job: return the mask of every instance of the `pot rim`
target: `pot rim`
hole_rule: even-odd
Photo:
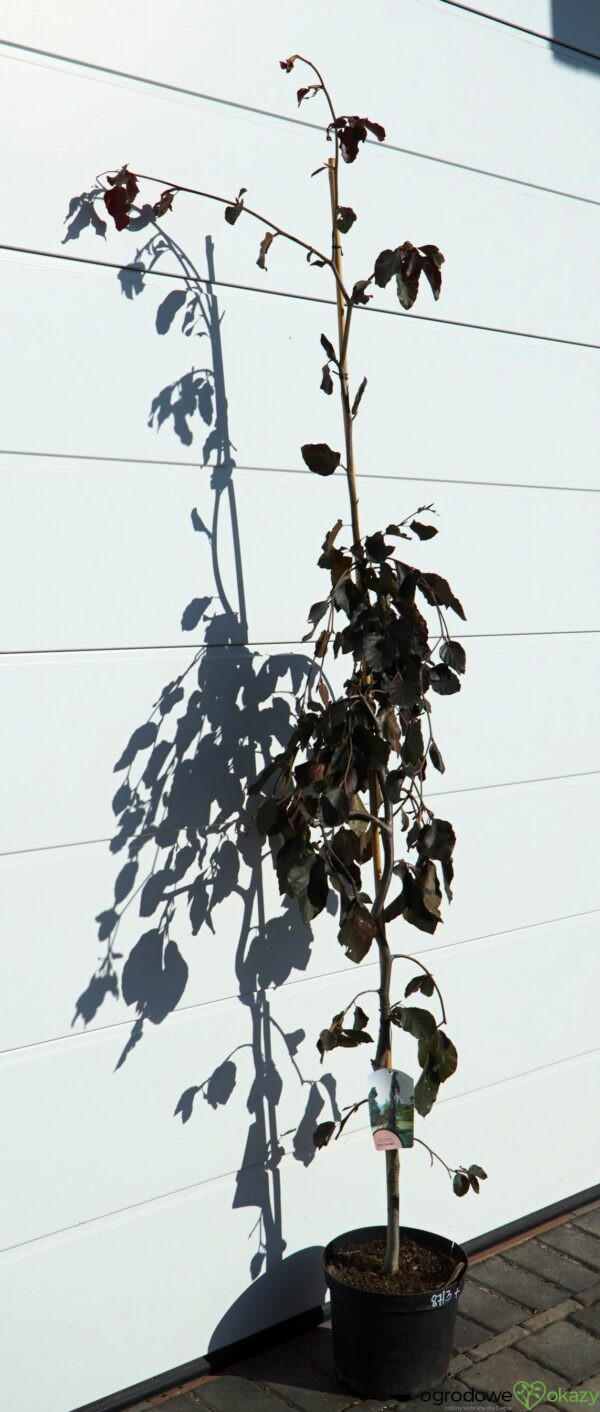
[[[400,1226],[400,1232],[409,1235],[425,1247],[433,1245],[456,1257],[456,1263],[462,1261],[462,1267],[450,1282],[436,1289],[390,1293],[384,1291],[364,1290],[343,1281],[328,1271],[327,1264],[337,1250],[343,1248],[342,1243],[360,1243],[361,1239],[372,1239],[386,1235],[386,1226],[379,1225],[356,1228],[333,1237],[324,1248],[322,1257],[325,1279],[328,1287],[338,1295],[372,1303],[378,1300],[405,1310],[427,1309],[432,1311],[446,1307],[453,1300],[457,1300],[465,1278],[469,1262],[467,1254],[458,1242],[432,1231],[408,1226]],[[448,1294],[451,1298],[432,1303],[434,1296]]]

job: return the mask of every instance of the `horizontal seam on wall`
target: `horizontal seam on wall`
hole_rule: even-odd
[[[537,785],[563,783],[573,780],[594,778],[600,774],[600,770],[593,770],[561,775],[492,783],[468,787],[463,787],[450,791],[431,790],[428,797],[432,800],[439,797],[452,798],[474,794],[527,787]],[[104,844],[110,844],[113,836],[102,838],[36,846],[30,848],[0,851],[0,859],[16,857],[60,849],[67,850]],[[153,835],[150,831],[147,836],[143,834],[138,836],[142,840],[152,839]],[[173,829],[172,833],[174,838],[180,829]]]
[[[416,949],[414,955],[417,965],[419,956],[430,958],[435,957],[438,964],[441,952],[451,956],[459,946],[469,950],[483,944],[504,937],[539,931],[584,919],[590,919],[600,915],[600,909],[594,908],[589,910],[556,918],[546,919],[520,927],[515,927],[467,938],[454,942],[429,947],[424,950]],[[7,1047],[0,1050],[0,1058],[15,1054],[42,1050],[52,1045],[62,1045],[89,1037],[90,1043],[96,1037],[127,1029],[135,1022],[133,1016],[127,1016],[122,1019],[89,1028],[85,1025],[79,1029],[51,1036],[45,1039]],[[244,1003],[260,992],[249,990],[180,1005],[161,1022],[161,1026],[174,1022],[179,1018],[217,1006]],[[268,991],[270,998],[289,992],[291,988],[306,985],[318,986],[332,980],[343,982],[344,978],[352,980],[352,973],[342,970],[333,970],[307,976],[290,977],[279,986]],[[374,961],[363,966],[363,979],[367,979],[367,973],[376,971],[378,962]]]
[[[112,78],[122,79],[147,88],[152,88],[210,103],[228,109],[234,109],[252,116],[262,117],[302,129],[311,133],[324,133],[324,126],[295,116],[261,109],[238,101],[196,91],[182,86],[93,63],[88,60],[68,56],[7,40],[0,40],[0,48],[13,50],[36,57],[49,59],[70,66],[75,70],[89,69],[92,73]],[[515,185],[525,189],[591,205],[600,205],[600,201],[596,198],[555,188],[536,182],[435,155],[384,141],[382,149],[423,161],[431,162],[488,179]],[[532,37],[536,37],[533,31],[527,31]],[[374,143],[373,150],[380,150]]]
[[[371,481],[397,482],[401,484],[434,484],[476,487],[480,488],[537,491],[565,494],[600,494],[600,486],[553,485],[543,483],[509,482],[428,475],[400,475],[377,471],[370,472],[360,471],[357,478],[367,484]],[[145,468],[150,466],[175,468],[196,475],[206,474],[217,468],[210,463],[174,460],[165,458],[108,456],[91,453],[76,453],[8,448],[0,448],[0,457],[21,457],[65,461],[88,461],[125,467],[138,466]],[[235,462],[234,475],[244,472],[272,475],[277,474],[311,477],[311,473],[304,467],[249,465]],[[344,479],[344,472],[333,472],[340,479]],[[0,473],[5,469],[0,461]]]
[[[335,300],[323,297],[270,288],[262,288],[230,281],[216,280],[212,281],[198,276],[188,276],[155,269],[150,270],[133,262],[127,265],[53,251],[0,243],[0,251],[17,254],[33,256],[102,269],[143,273],[145,277],[182,282],[187,285],[200,284],[207,287],[229,289],[261,296],[289,299],[335,308]],[[386,309],[370,305],[366,307],[358,306],[357,311],[362,315],[367,314],[404,320],[405,324],[418,323],[429,323],[444,327],[456,328],[524,339],[561,346],[583,348],[594,351],[600,350],[600,344],[533,332],[415,313],[406,314],[394,309]]]
[[[241,655],[245,655],[257,649],[281,647],[298,650],[309,662],[313,660],[303,639],[268,640],[262,639],[240,639],[238,643],[229,641],[205,643],[183,640],[179,643],[157,643],[120,645],[116,644],[89,646],[38,648],[33,647],[0,649],[0,665],[11,665],[2,659],[32,657],[87,656],[95,654],[104,655],[111,653],[156,653],[169,651],[194,654],[203,651],[208,653],[225,652],[237,652]],[[529,638],[598,636],[600,629],[592,628],[574,629],[514,631],[487,633],[471,633],[460,630],[461,640],[471,642]]]
[[[264,1163],[255,1163],[241,1168],[236,1168],[178,1188],[103,1213],[80,1221],[66,1227],[53,1230],[1,1249],[0,1256],[12,1253],[75,1231],[82,1232],[87,1228],[130,1212],[138,1211],[160,1202],[167,1202],[178,1196],[205,1187],[227,1182],[239,1176],[241,1180],[254,1171],[264,1170]],[[443,1098],[438,1101],[438,1107],[445,1107],[474,1097],[480,1093],[489,1093],[493,1089],[507,1088],[546,1071],[560,1069],[600,1054],[600,1049],[593,1049],[510,1077],[468,1092],[458,1094],[451,1098]],[[343,1134],[343,1140],[353,1139],[368,1130],[367,1125],[362,1124]],[[294,1160],[292,1152],[285,1152],[282,1162]]]
[[[523,34],[542,41],[554,48],[564,49],[575,54],[600,63],[600,54],[587,50],[551,35],[537,31],[501,16],[462,3],[458,0],[442,0],[442,3],[467,15],[475,15],[516,33]]]

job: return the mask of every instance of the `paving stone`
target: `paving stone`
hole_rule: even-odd
[[[458,1314],[456,1322],[454,1341],[454,1349],[461,1352],[489,1338],[489,1330],[480,1324]]]
[[[569,1320],[556,1322],[540,1332],[530,1334],[523,1343],[519,1344],[519,1349],[526,1357],[534,1359],[561,1378],[567,1380],[570,1386],[600,1371],[600,1343],[586,1331],[575,1326]]]
[[[596,1208],[580,1216],[574,1215],[572,1219],[575,1225],[600,1237],[600,1205]]]
[[[465,1368],[471,1366],[471,1357],[464,1353],[457,1353],[450,1361],[448,1368],[448,1376],[453,1377]]]
[[[571,1292],[576,1292],[590,1285],[596,1279],[593,1271],[579,1262],[573,1260],[560,1251],[542,1243],[540,1239],[531,1239],[503,1252],[506,1260],[539,1275]]]
[[[460,1312],[494,1332],[498,1332],[521,1322],[527,1318],[530,1311],[509,1300],[503,1298],[487,1288],[479,1286],[474,1282],[478,1277],[479,1264],[477,1264],[472,1275],[466,1281],[459,1299],[458,1307]]]
[[[513,1265],[499,1256],[494,1256],[477,1264],[477,1279],[489,1287],[527,1306],[529,1312],[536,1312],[562,1302],[564,1295],[564,1290],[531,1272]],[[510,1322],[520,1322],[514,1319]]]
[[[331,1330],[325,1330],[322,1325],[286,1345],[285,1351],[287,1356],[292,1355],[304,1359],[328,1379],[331,1384],[335,1385],[337,1381],[333,1358],[333,1348]]]
[[[179,1410],[176,1401],[164,1404],[169,1412],[198,1412],[199,1408],[209,1408],[213,1412],[282,1412],[286,1405],[285,1401],[272,1392],[242,1377],[235,1375],[223,1375],[210,1380],[194,1390],[194,1396],[186,1397]]]
[[[400,1404],[394,1400],[384,1399],[383,1401],[376,1399],[369,1399],[369,1400],[356,1403],[357,1412],[399,1412]],[[421,1410],[421,1412],[425,1412],[425,1404]]]
[[[600,1338],[600,1302],[590,1307],[576,1312],[571,1315],[571,1321],[578,1326],[586,1329]]]
[[[513,1347],[501,1351],[461,1374],[459,1379],[467,1386],[498,1393],[505,1391],[511,1392],[516,1382],[522,1380],[528,1382],[543,1381],[545,1385],[552,1385],[551,1380],[554,1374],[548,1374],[544,1367]]]
[[[149,1408],[154,1412],[199,1412],[199,1405],[190,1392],[185,1393],[163,1394],[157,1397],[154,1401],[142,1404],[143,1409]],[[271,1412],[281,1412],[281,1409],[271,1409]],[[137,1412],[136,1407],[129,1412]]]
[[[393,1404],[394,1412],[397,1407],[399,1412],[431,1412],[438,1406],[445,1407],[447,1412],[453,1409],[457,1410],[461,1405],[461,1400],[466,1390],[464,1382],[449,1378],[430,1392]],[[446,1402],[434,1403],[432,1399],[434,1392],[442,1392],[446,1394]],[[485,1404],[474,1404],[478,1412],[485,1412]],[[356,1412],[364,1412],[364,1404],[360,1404]]]
[[[597,1270],[600,1270],[600,1239],[590,1233],[570,1224],[565,1224],[543,1233],[541,1238],[545,1244],[562,1251],[566,1254],[578,1259]]]
[[[259,1354],[236,1365],[236,1369],[245,1379],[254,1379],[266,1386],[273,1395],[304,1412],[342,1412],[358,1400],[349,1390],[333,1380],[289,1345]],[[224,1408],[224,1412],[230,1412],[230,1408]],[[232,1406],[231,1412],[238,1412]]]
[[[498,1352],[502,1349],[512,1345],[523,1338],[523,1332],[521,1326],[514,1326],[496,1335],[470,1350],[470,1356],[472,1361],[478,1362]]]
[[[584,1389],[591,1391],[600,1391],[600,1374],[587,1379],[582,1383],[572,1390],[577,1391]]]
[[[581,1307],[578,1301],[572,1300],[567,1300],[562,1303],[549,1309],[533,1315],[523,1323],[521,1337],[524,1332],[535,1332],[558,1320],[566,1317]]]
[[[592,1305],[599,1301],[600,1301],[600,1283],[599,1281],[585,1290],[578,1293],[577,1299],[579,1303],[586,1305]]]
[[[399,1412],[400,1405],[397,1401],[388,1399],[383,1400],[371,1399],[364,1401],[360,1401],[355,1404],[356,1408],[356,1412]],[[425,1403],[420,1411],[425,1412]]]

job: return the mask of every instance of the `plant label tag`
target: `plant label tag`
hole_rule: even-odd
[[[381,1068],[370,1073],[369,1078],[368,1105],[375,1149],[381,1151],[412,1147],[414,1140],[414,1082],[411,1076],[400,1071]]]

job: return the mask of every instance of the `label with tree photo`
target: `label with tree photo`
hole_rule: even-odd
[[[412,1147],[414,1139],[414,1082],[411,1076],[399,1071],[382,1068],[376,1070],[369,1075],[369,1089],[368,1098],[369,1112],[375,1147],[378,1151]]]

